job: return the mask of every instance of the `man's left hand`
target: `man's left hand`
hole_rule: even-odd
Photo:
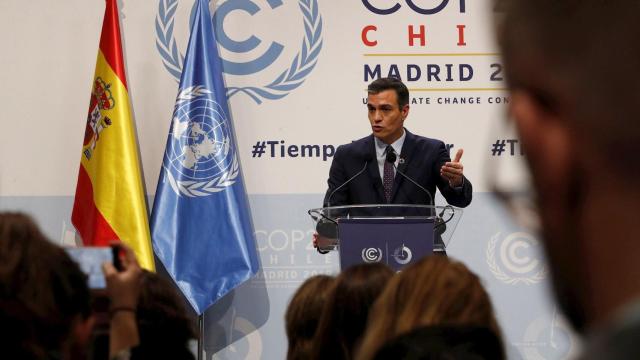
[[[459,187],[463,185],[463,166],[460,160],[463,154],[463,149],[459,149],[456,154],[454,160],[451,162],[446,162],[441,168],[440,172],[442,177],[448,180],[450,187]]]

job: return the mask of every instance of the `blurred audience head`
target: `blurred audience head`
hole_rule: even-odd
[[[27,358],[57,357],[64,358],[72,358],[81,354],[90,338],[92,323],[89,292],[86,276],[64,250],[47,240],[32,220],[24,214],[0,212],[0,315],[3,319],[0,324],[2,338],[15,340],[7,343],[10,349],[3,348],[3,353],[22,353]]]
[[[288,345],[287,360],[308,359],[310,356],[312,341],[317,329],[319,320],[324,306],[335,279],[333,277],[325,275],[318,275],[309,278],[301,285],[293,296],[285,314],[285,321],[286,333],[288,340]]]
[[[324,306],[314,341],[312,353],[312,358],[323,359],[352,359],[364,332],[370,308],[394,274],[390,268],[380,263],[354,265],[339,274]]]
[[[502,343],[494,332],[485,327],[459,326],[428,326],[422,327],[392,339],[383,346],[374,356],[374,360],[396,359],[411,360],[493,360],[503,359]]]
[[[626,303],[640,295],[637,279],[640,275],[636,254],[640,251],[637,205],[640,200],[640,162],[636,159],[640,151],[640,73],[638,69],[640,28],[637,24],[637,15],[640,11],[640,1],[502,0],[497,17],[498,35],[511,96],[510,111],[531,175],[535,202],[540,219],[542,237],[550,266],[556,297],[566,315],[577,330],[584,333],[588,328],[605,322]],[[605,239],[615,241],[612,247]]]
[[[184,302],[170,281],[146,270],[142,274],[140,285],[140,293],[137,306],[137,320],[140,339],[140,344],[131,350],[131,359],[163,359],[190,360],[194,358],[188,347],[188,343],[197,336],[193,328],[194,321],[187,316],[187,312]]]
[[[429,256],[406,268],[392,279],[377,300],[370,312],[366,335],[363,340],[359,359],[372,359],[377,350],[392,338],[409,332],[417,328],[427,326],[463,326],[484,327],[499,336],[500,332],[490,299],[477,276],[461,263],[442,256]]]

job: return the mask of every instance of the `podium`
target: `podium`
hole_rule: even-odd
[[[451,242],[453,235],[462,215],[462,209],[448,205],[442,206],[399,204],[373,204],[369,205],[359,205],[339,206],[311,209],[307,212],[312,218],[318,237],[318,248],[321,252],[338,251],[341,269],[360,263],[383,262],[396,271],[398,271],[425,256],[436,254],[446,255],[446,248]]]

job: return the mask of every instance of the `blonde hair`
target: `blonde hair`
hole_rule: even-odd
[[[358,358],[360,360],[371,360],[378,350],[389,340],[419,327],[436,325],[473,326],[487,327],[500,337],[500,332],[489,297],[477,276],[461,263],[454,261],[442,256],[429,256],[409,267],[389,281],[387,287],[377,300],[369,314],[369,321]]]

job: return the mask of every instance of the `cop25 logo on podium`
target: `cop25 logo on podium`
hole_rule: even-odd
[[[300,31],[302,35],[302,42],[299,50],[290,62],[288,68],[282,69],[274,79],[252,86],[235,87],[230,83],[227,95],[230,97],[239,93],[246,94],[258,104],[265,100],[279,100],[302,85],[306,78],[312,71],[317,63],[322,46],[322,18],[319,12],[318,0],[297,0],[304,27]],[[275,10],[284,4],[282,0],[265,0],[269,8],[263,9],[251,0],[234,0],[220,3],[212,17],[219,45],[228,52],[236,54],[245,54],[255,51],[263,40],[254,35],[240,41],[234,39],[226,33],[223,24],[227,16],[236,11],[240,11],[252,16],[264,10]],[[158,14],[155,21],[156,35],[156,46],[166,70],[179,82],[184,56],[179,50],[174,34],[175,18],[179,0],[159,0]],[[283,55],[284,45],[273,41],[262,54],[247,62],[238,62],[222,58],[224,72],[231,75],[244,76],[258,73],[274,65],[276,61]]]

